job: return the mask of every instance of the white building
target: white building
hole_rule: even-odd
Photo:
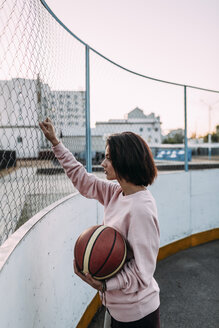
[[[10,80],[1,80],[0,83],[0,149],[7,150],[15,150],[17,158],[37,158],[40,150],[41,149],[50,147],[48,142],[43,135],[39,127],[38,122],[43,120],[48,116],[53,120],[58,133],[69,134],[76,128],[85,129],[85,91],[52,91],[48,85],[41,82],[39,78],[33,79],[14,78]]]
[[[129,112],[124,119],[111,119],[105,122],[96,122],[96,127],[91,129],[91,144],[92,154],[94,157],[96,152],[104,153],[105,149],[106,138],[111,134],[116,133],[120,133],[126,131],[130,131],[140,135],[149,145],[151,147],[155,147],[161,143],[161,124],[159,116],[155,117],[154,113],[147,115],[144,114],[143,110],[136,108]],[[80,153],[80,156],[84,157],[86,145],[85,144],[85,135],[83,129],[74,130],[72,134],[65,134],[63,137],[63,141],[65,145],[69,148],[72,153]]]
[[[40,150],[50,148],[50,145],[43,135],[39,127],[38,123],[48,116],[52,119],[59,137],[63,137],[63,141],[72,152],[85,153],[85,91],[52,91],[48,85],[41,82],[38,76],[37,80],[29,79],[17,78],[9,80],[0,81],[0,106],[1,110],[0,119],[0,149],[7,150],[15,150],[17,158],[37,158]],[[155,117],[154,112],[147,116],[140,108],[136,108],[130,111],[124,119],[111,119],[106,122],[97,122],[95,128],[91,130],[92,140],[92,152],[104,152],[105,148],[105,139],[110,134],[125,131],[130,131],[139,134],[148,142],[150,146],[156,145],[161,143],[161,124],[159,116]]]
[[[50,95],[50,110],[48,114],[53,121],[58,123],[58,125],[62,131],[63,135],[68,135],[72,133],[76,128],[85,128],[85,91],[52,91]]]
[[[160,144],[161,142],[161,124],[159,115],[156,117],[154,113],[148,114],[150,115],[145,115],[143,111],[137,107],[131,111],[127,114],[126,118],[122,119],[111,119],[107,122],[97,122],[96,124],[95,135],[101,134],[106,136],[115,133],[119,133],[123,131],[130,131],[140,135],[149,145]]]
[[[16,156],[22,158],[26,157],[31,158],[38,156],[38,149],[40,148],[41,134],[38,126],[38,122],[43,113],[43,106],[40,100],[44,94],[48,93],[49,89],[48,85],[44,85],[43,92],[40,92],[39,80],[16,78],[10,80],[0,81],[0,106],[1,110],[0,117],[0,148],[4,150],[16,150]]]
[[[178,128],[179,129],[174,129],[169,131],[169,133],[164,137],[173,138],[177,135],[179,135],[183,137],[184,137],[184,129]]]

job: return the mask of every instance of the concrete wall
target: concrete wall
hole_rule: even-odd
[[[83,313],[87,305],[96,293],[93,289],[88,287],[73,274],[73,251],[75,240],[82,231],[89,226],[96,224],[98,219],[97,212],[97,205],[96,201],[88,200],[78,194],[66,197],[63,201],[59,201],[36,215],[17,231],[4,243],[0,249],[0,327],[30,328],[35,327],[46,328],[75,327]]]
[[[73,272],[72,264],[74,243],[80,233],[89,226],[102,223],[103,209],[96,201],[86,199],[78,194],[69,196],[53,204],[36,215],[11,236],[0,248],[0,328],[28,328],[33,327],[58,328],[62,327],[69,328],[76,327],[87,306],[97,292],[82,282]],[[161,233],[161,246],[165,245],[195,233],[219,227],[218,201],[219,187],[219,169],[182,172],[162,173],[150,188],[157,202]]]
[[[218,200],[219,190],[219,169],[212,169],[210,170],[195,170],[188,172],[180,171],[160,173],[158,178],[153,185],[149,188],[151,191],[157,202],[157,203],[161,234],[161,247],[172,242],[183,238],[192,234],[212,229],[219,226],[219,204]]]

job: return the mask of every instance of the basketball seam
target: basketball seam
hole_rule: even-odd
[[[89,262],[93,247],[93,246],[95,243],[98,237],[102,232],[103,231],[108,227],[104,226],[99,226],[94,232],[91,236],[91,238],[90,238],[88,243],[87,243],[83,258],[83,273],[86,269],[86,272],[90,272],[89,269]],[[90,250],[88,258],[87,257],[87,251],[89,244],[90,243],[92,238],[93,238],[95,231],[96,233],[99,228],[100,230],[100,231],[97,235],[93,243],[94,244],[91,244]]]
[[[103,268],[110,256],[112,252],[116,241],[117,233],[116,231],[115,231],[113,243],[109,252],[104,262],[101,266],[93,275],[95,275],[99,272],[100,272],[102,268]]]
[[[94,276],[92,277],[98,280],[103,280],[109,278],[116,273],[121,269],[125,261],[127,254],[127,250],[125,241],[123,238],[123,240],[125,247],[125,251],[123,259],[121,263],[117,269],[109,274],[103,277],[98,277]]]
[[[107,227],[106,228],[100,231],[100,232],[96,237],[96,239],[95,239],[93,244],[91,248],[88,260],[88,268],[89,272],[91,272],[90,269],[90,260],[92,253],[94,247],[98,239],[98,238],[101,234]],[[93,273],[92,275],[94,275]]]
[[[84,259],[87,247],[89,243],[89,242],[93,235],[96,230],[100,228],[100,226],[97,226],[97,227],[93,232],[87,242],[85,249],[83,253],[82,264],[82,272],[84,269]]]

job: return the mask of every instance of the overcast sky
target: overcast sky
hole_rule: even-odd
[[[161,79],[210,88],[219,89],[219,0],[157,0],[113,0],[109,1],[99,0],[71,0],[48,0],[47,3],[54,12],[73,33],[94,48],[109,58],[126,67],[141,73]]]
[[[47,0],[47,4],[55,14],[72,32],[89,45],[110,59],[127,68],[148,76],[174,82],[219,90],[219,0],[112,0],[108,1],[102,0]],[[182,88],[152,82],[135,76],[115,67],[91,52],[91,118],[92,126],[98,121],[103,121],[112,118],[123,118],[125,114],[137,106],[144,110],[145,114],[152,112],[161,117],[162,129],[165,130],[184,127],[184,96]],[[214,105],[211,111],[211,130],[219,123],[219,104],[215,105],[219,100],[219,94],[202,92],[189,89],[188,94],[188,130],[189,134],[196,132],[199,135],[208,132],[209,124],[209,106]],[[77,46],[68,47],[69,39],[64,37],[64,30],[61,39],[57,39],[56,51],[51,56],[61,55],[58,59],[68,55],[70,66],[64,58],[57,71],[63,72],[63,81],[68,74],[78,81],[77,88],[84,88],[84,48],[77,52]],[[45,21],[43,26],[44,40],[42,40],[42,49],[47,47],[50,52],[52,48],[48,46],[48,34],[55,40],[60,35],[53,31]],[[75,65],[74,74],[70,74],[70,68]],[[80,79],[79,75],[83,78],[83,83]]]
[[[109,1],[99,0],[90,1],[86,0],[75,1],[59,0],[48,0],[47,3],[53,11],[71,31],[89,45],[101,53],[119,64],[137,72],[160,79],[207,88],[219,90],[219,0],[214,0],[161,0],[157,1],[141,0],[113,0]],[[170,99],[163,106],[158,104],[156,98],[162,98],[162,92],[170,97],[167,91],[157,91],[153,94],[154,106],[149,101],[147,108],[141,108],[144,103],[139,99],[136,103],[147,115],[151,110],[162,117],[163,129],[183,127],[183,92],[173,87],[171,94],[180,98],[180,107],[177,100],[172,106]],[[219,99],[219,95],[215,94],[196,92],[190,92],[191,96],[188,103],[189,132],[205,133],[208,129],[208,106],[216,103]],[[212,130],[219,122],[219,109],[216,105],[211,112],[211,126]],[[118,111],[120,100],[116,93],[114,103]],[[127,112],[133,108],[127,108]],[[122,117],[125,109],[121,113]]]

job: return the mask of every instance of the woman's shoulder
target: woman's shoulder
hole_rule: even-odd
[[[130,197],[132,201],[134,207],[135,204],[137,206],[139,204],[146,204],[151,202],[155,202],[155,200],[151,192],[149,191],[151,190],[146,189],[144,190],[137,192]]]
[[[147,188],[146,190],[139,192],[138,195],[136,193],[136,197],[131,198],[130,207],[131,212],[137,216],[140,216],[148,214],[152,215],[156,215],[157,213],[156,202],[153,196],[149,190]]]

